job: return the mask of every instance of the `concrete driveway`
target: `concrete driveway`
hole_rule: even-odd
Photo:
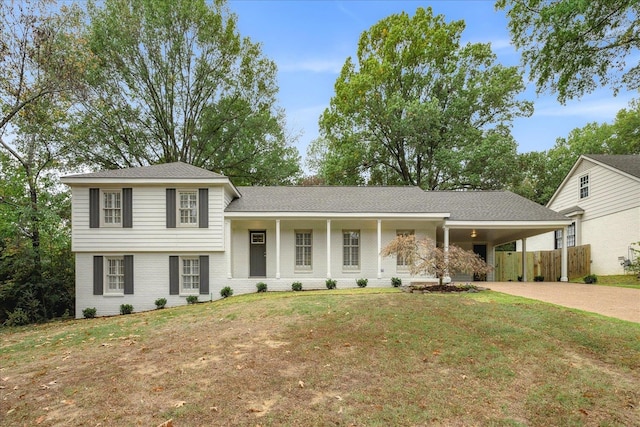
[[[517,296],[520,296],[595,313],[624,320],[640,323],[640,289],[636,289],[573,283],[553,282],[490,282],[483,285],[479,283],[475,283],[495,291]]]

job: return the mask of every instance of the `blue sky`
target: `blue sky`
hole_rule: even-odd
[[[262,45],[263,53],[278,64],[279,105],[285,109],[289,132],[300,135],[297,146],[304,160],[307,144],[318,136],[318,119],[334,94],[333,86],[347,57],[355,57],[360,34],[385,17],[404,11],[412,15],[418,7],[432,7],[435,14],[443,14],[447,21],[463,19],[467,25],[462,37],[464,42],[490,42],[501,63],[507,65],[519,65],[519,55],[511,45],[504,11],[494,11],[494,0],[392,1],[385,0],[229,0],[228,6],[238,16],[239,33]],[[635,94],[623,91],[614,97],[612,91],[605,88],[562,106],[551,93],[536,95],[534,85],[530,83],[522,98],[534,101],[535,111],[533,117],[514,120],[512,132],[519,146],[518,152],[541,151],[552,147],[557,137],[566,137],[571,130],[591,122],[612,122],[618,110],[626,107]]]

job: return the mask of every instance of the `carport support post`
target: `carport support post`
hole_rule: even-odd
[[[561,275],[560,282],[568,282],[568,255],[567,240],[568,226],[564,226],[562,234],[562,240],[561,263]],[[552,281],[556,278],[551,278]]]
[[[523,238],[522,241],[522,263],[521,261],[522,267],[522,279],[523,283],[528,281],[527,270],[527,263],[526,242],[526,238]]]
[[[377,278],[380,279],[382,278],[382,260],[381,253],[382,249],[381,246],[382,242],[381,225],[381,221],[379,218],[377,221],[377,241],[378,257],[377,262],[378,266],[377,271]]]
[[[331,220],[327,218],[326,223],[326,227],[327,233],[326,240],[327,240],[326,244],[326,248],[327,252],[326,251],[327,260],[326,258],[327,266],[327,279],[331,279]]]
[[[443,226],[444,238],[444,256],[445,268],[445,272],[443,280],[443,283],[449,283],[451,282],[451,278],[449,274],[448,263],[449,265],[449,228],[445,226],[444,228]]]
[[[276,279],[280,279],[280,252],[281,246],[280,237],[280,219],[276,219],[276,273]]]

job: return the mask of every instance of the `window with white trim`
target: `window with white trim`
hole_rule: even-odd
[[[105,294],[124,294],[125,276],[124,257],[105,257],[105,288],[104,290]]]
[[[312,230],[295,230],[295,270],[310,270],[312,266]]]
[[[343,230],[343,268],[348,269],[359,269],[360,249],[360,230]]]
[[[122,194],[121,190],[102,190],[102,199],[101,197],[102,205],[102,218],[101,216],[103,226],[116,226],[120,227],[122,222]]]
[[[573,223],[567,227],[567,247],[576,247],[576,225],[577,224]],[[563,241],[563,230],[555,230],[555,249],[561,249]]]
[[[589,195],[589,175],[587,174],[582,176],[579,179],[579,198],[582,199],[587,198]]]
[[[195,190],[184,191],[186,190],[178,190],[178,222],[180,226],[198,226],[198,192]]]
[[[200,277],[200,261],[198,257],[182,257],[180,260],[181,293],[196,293],[199,291]]]
[[[396,258],[396,265],[399,270],[408,270],[410,263],[409,257],[398,254]],[[397,236],[406,236],[404,237],[415,235],[415,230],[397,230],[396,233]]]

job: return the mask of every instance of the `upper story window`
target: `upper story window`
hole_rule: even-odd
[[[182,226],[197,226],[198,222],[198,192],[194,190],[192,191],[178,191],[179,200],[178,211],[179,224]]]
[[[122,218],[122,194],[120,190],[102,190],[102,222],[104,226],[121,226]]]
[[[579,199],[583,199],[589,196],[589,175],[587,174],[588,175],[584,175],[579,178]]]
[[[344,230],[343,233],[343,267],[349,269],[355,269],[359,268],[360,250],[360,230]]]
[[[125,285],[125,272],[124,257],[106,257],[105,260],[106,264],[105,279],[105,294],[123,294]]]
[[[312,263],[312,230],[295,230],[295,268],[303,270],[306,269],[311,269]]]
[[[111,189],[89,188],[89,228],[114,227],[131,228],[133,224],[133,196],[132,188]]]

